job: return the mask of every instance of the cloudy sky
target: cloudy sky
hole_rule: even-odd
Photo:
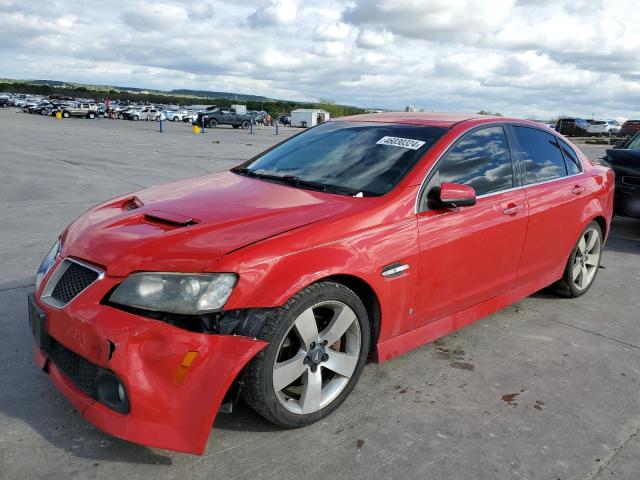
[[[563,114],[609,118],[638,116],[640,108],[640,10],[635,0],[355,0],[340,3],[333,0],[262,0],[120,1],[80,2],[72,0],[0,0],[0,78],[39,78],[162,89],[185,88],[238,92],[301,100],[332,99],[340,103],[399,109],[410,103],[435,111],[499,111],[507,115],[546,117]]]

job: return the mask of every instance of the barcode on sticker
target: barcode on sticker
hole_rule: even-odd
[[[422,147],[426,143],[423,141],[406,138],[395,137],[387,136],[383,136],[380,140],[376,142],[377,144],[393,146],[411,149],[416,150]]]

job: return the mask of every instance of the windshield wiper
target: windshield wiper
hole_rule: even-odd
[[[316,182],[302,179],[293,175],[285,175],[281,176],[277,175],[261,173],[251,170],[246,167],[240,167],[232,169],[233,172],[250,177],[279,182],[305,189],[310,189],[343,195],[355,195],[361,192],[361,190]],[[366,195],[367,195],[367,192],[362,192]]]

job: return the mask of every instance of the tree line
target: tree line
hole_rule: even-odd
[[[273,116],[288,114],[293,110],[299,108],[320,108],[329,112],[331,117],[337,117],[361,113],[365,110],[357,107],[336,104],[330,100],[324,99],[317,103],[305,103],[281,100],[263,101],[257,101],[253,100],[243,101],[224,98],[219,98],[184,96],[155,93],[139,93],[122,91],[110,89],[91,89],[81,86],[58,86],[35,84],[23,82],[2,82],[0,86],[0,92],[17,93],[48,96],[55,95],[84,98],[92,98],[98,101],[103,101],[108,97],[111,101],[116,100],[123,102],[129,102],[153,104],[166,104],[183,106],[194,105],[214,105],[227,107],[233,104],[245,104],[248,110],[264,110]]]

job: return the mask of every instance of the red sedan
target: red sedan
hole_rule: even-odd
[[[401,113],[354,116],[306,130],[232,170],[140,191],[97,205],[66,228],[38,270],[35,294],[29,298],[29,321],[37,343],[35,358],[57,387],[87,420],[112,435],[147,445],[202,454],[216,413],[240,396],[263,417],[283,427],[300,427],[317,421],[334,411],[353,390],[367,359],[382,362],[452,332],[552,284],[562,296],[577,297],[588,291],[597,275],[603,243],[609,231],[613,201],[613,172],[594,164],[558,133],[530,121],[489,117]]]

